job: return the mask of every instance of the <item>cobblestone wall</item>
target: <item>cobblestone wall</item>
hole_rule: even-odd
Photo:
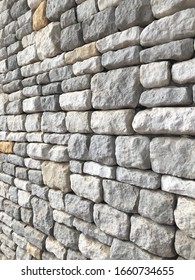
[[[195,109],[194,105],[195,95],[195,67],[194,48],[195,26],[195,0],[67,0],[0,0],[0,259],[155,259],[195,259]]]

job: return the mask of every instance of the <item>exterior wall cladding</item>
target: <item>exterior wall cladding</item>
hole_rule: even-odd
[[[129,260],[178,259],[195,259],[195,76],[194,40],[195,36],[195,0],[57,0],[0,0],[0,259],[44,259],[76,260],[81,259],[125,259]]]

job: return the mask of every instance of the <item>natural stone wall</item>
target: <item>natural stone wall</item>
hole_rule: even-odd
[[[69,260],[84,259],[195,259],[195,95],[195,61],[194,54],[195,22],[195,0],[189,0],[7,0],[0,0],[0,259],[65,259]]]

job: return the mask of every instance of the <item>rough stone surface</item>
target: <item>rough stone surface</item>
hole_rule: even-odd
[[[41,123],[41,130],[44,132],[64,133],[67,131],[65,123],[65,113],[61,112],[54,113],[48,112],[44,112],[42,116]]]
[[[68,131],[72,133],[90,133],[91,131],[90,125],[91,113],[89,112],[78,112],[74,111],[72,112],[68,112],[66,116],[66,126]]]
[[[58,259],[63,260],[65,258],[66,252],[66,248],[59,242],[53,238],[49,236],[46,240],[46,246],[45,246],[47,250],[48,251],[54,254]]]
[[[172,78],[174,82],[180,84],[192,83],[195,81],[194,70],[193,72],[194,67],[194,63],[195,59],[190,59],[192,60],[185,61],[178,63],[174,64],[172,68]]]
[[[75,5],[75,1],[73,0],[58,0],[58,1],[57,5],[55,0],[47,0],[46,14],[47,18],[51,21],[57,21],[62,13],[68,10],[74,6]]]
[[[91,75],[89,74],[85,75],[83,75],[78,77],[74,77],[62,82],[62,91],[66,93],[67,92],[74,92],[74,91],[90,89]]]
[[[10,142],[0,142],[0,152],[3,153],[8,153],[9,154],[13,152],[13,149],[14,143]]]
[[[62,110],[67,111],[81,111],[90,110],[91,108],[91,91],[89,90],[83,90],[85,91],[80,91],[67,93],[60,95],[60,97],[59,102],[62,109]]]
[[[86,160],[88,159],[89,147],[89,142],[90,138],[86,135],[78,134],[72,134],[68,142],[68,149],[70,158],[80,160]]]
[[[115,174],[115,167],[112,167],[103,165],[90,161],[89,162],[85,162],[83,166],[83,171],[84,173],[89,174],[94,176],[98,176],[103,178],[114,179],[115,179],[116,175]],[[82,172],[82,171],[80,172],[81,174]]]
[[[68,51],[72,51],[72,50],[81,46],[84,44],[82,31],[82,27],[80,23],[79,23],[67,27],[61,31],[60,44],[62,50],[67,52]]]
[[[195,240],[185,235],[182,231],[178,230],[176,233],[175,242],[175,249],[177,253],[185,259],[190,260],[194,260],[195,258]]]
[[[46,16],[46,6],[47,2],[45,0],[40,3],[40,4],[37,8],[33,15],[33,30],[37,31],[45,27],[49,22]]]
[[[77,62],[74,64],[73,65],[73,71],[74,75],[79,76],[79,75],[90,74],[95,74],[102,71],[103,69],[101,62],[101,58],[98,56],[96,56],[85,60],[81,62]]]
[[[87,0],[85,1],[79,5],[77,7],[77,18],[78,22],[81,22],[87,19],[91,16],[97,13],[98,13],[97,1],[95,0]]]

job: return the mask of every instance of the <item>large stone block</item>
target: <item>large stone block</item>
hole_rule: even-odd
[[[44,132],[64,133],[67,131],[65,123],[65,117],[66,117],[65,113],[61,112],[54,113],[50,112],[44,112],[42,116],[41,125],[41,130]]]
[[[93,218],[94,216],[94,221],[98,228],[104,232],[111,235],[123,240],[128,240],[130,223],[128,215],[113,208],[107,205],[103,204],[95,204],[94,207],[94,211]]]
[[[173,226],[168,226],[160,225],[148,219],[144,218],[140,216],[132,216],[131,219],[131,227],[130,240],[143,249],[151,253],[161,257],[168,258],[174,257],[176,254],[174,249],[174,245],[175,229]]]
[[[170,84],[171,76],[170,66],[169,62],[164,62],[154,62],[146,65],[142,65],[140,69],[140,81],[144,88],[156,88],[166,86]]]
[[[195,81],[194,68],[194,64],[195,60],[193,57],[193,59],[186,61],[181,62],[174,64],[173,63],[172,70],[172,78],[174,82],[179,84],[194,83]]]
[[[79,5],[77,7],[77,18],[78,22],[81,22],[87,19],[91,16],[97,13],[98,13],[97,1],[95,0],[87,0],[85,1]]]
[[[44,184],[48,186],[49,188],[58,189],[66,193],[70,191],[70,184],[69,171],[68,164],[58,163],[51,162],[45,161],[47,162],[43,162],[42,167],[41,165],[42,171]]]
[[[150,154],[149,150],[150,142],[149,138],[142,136],[121,136],[116,138],[116,158],[118,165],[125,167],[130,167],[144,169],[149,169],[150,167]]]
[[[192,238],[195,238],[195,202],[193,199],[184,197],[179,197],[178,200],[176,208],[174,212],[175,220],[177,227],[181,230],[187,235]]]
[[[29,144],[28,144],[27,148],[27,152],[28,156],[34,159],[38,159],[45,160],[49,159],[49,151],[52,147],[51,145],[43,143],[31,143]]]
[[[121,30],[123,30],[133,26],[146,26],[153,21],[152,8],[151,10],[150,0],[136,0],[128,1],[130,0],[126,0],[121,2],[120,2],[117,8],[116,9],[116,14],[115,12],[116,18],[116,26]]]
[[[195,143],[194,139],[182,138],[178,138],[174,137],[174,138],[165,137],[163,138],[155,138],[151,141],[150,148],[150,154],[152,170],[158,173],[172,175],[189,179],[195,179],[195,171],[194,166],[195,162]]]
[[[65,146],[55,145],[57,146],[53,146],[53,147],[49,152],[50,160],[56,162],[68,162],[70,159],[68,153],[68,148]]]
[[[58,21],[60,17],[61,14],[66,11],[70,9],[74,6],[75,6],[75,1],[73,0],[58,0],[58,2],[55,1],[57,0],[47,0],[46,14],[47,18],[51,21]]]
[[[56,22],[52,22],[45,27],[38,31],[35,36],[35,43],[37,50],[37,54],[40,60],[43,60],[49,57],[53,57],[60,53],[60,24]]]
[[[11,116],[13,115],[8,116],[7,122],[8,128],[11,131],[24,131],[25,129],[25,125],[24,127],[26,116],[27,115],[22,114],[24,115],[19,115]]]
[[[83,91],[71,92],[60,95],[59,101],[61,106],[62,110],[67,111],[81,111],[90,110],[92,106],[91,105],[91,91],[89,90],[85,90]]]
[[[91,131],[90,126],[91,112],[78,112],[74,111],[72,112],[68,112],[66,116],[66,126],[68,131],[72,133],[90,133]]]
[[[113,110],[111,111],[96,111],[92,113],[91,122],[91,127],[93,131],[97,134],[126,135],[130,135],[134,133],[134,132],[132,128],[132,122],[134,115],[134,110]]]
[[[87,43],[95,41],[100,39],[117,31],[117,29],[115,23],[115,8],[111,7],[92,16],[84,21],[82,26],[83,28],[83,33],[84,41]]]
[[[195,34],[195,8],[191,8],[193,9],[188,9],[180,11],[170,16],[165,17],[161,19],[154,21],[144,29],[141,35],[140,39],[141,45],[146,46],[152,46],[156,45],[170,42],[176,40],[193,37]],[[166,27],[169,26],[169,28]]]
[[[102,188],[101,179],[91,176],[85,176],[77,174],[73,174],[70,176],[71,184],[71,188],[77,196],[80,196],[88,199],[94,201],[92,202],[98,203],[102,201]]]
[[[46,0],[42,1],[35,11],[33,15],[33,30],[37,31],[45,27],[49,22],[46,16],[46,4],[47,4]]]
[[[129,213],[133,213],[137,212],[139,193],[139,189],[131,185],[111,180],[103,180],[103,187],[104,201],[112,207],[124,212]]]
[[[179,230],[176,232],[175,241],[175,249],[178,254],[179,255],[188,260],[194,260],[195,258],[195,240],[185,235],[185,233]]]
[[[41,112],[43,111],[40,100],[40,96],[34,96],[36,97],[32,97],[24,100],[23,103],[23,111],[26,113],[34,113]]]
[[[87,160],[88,158],[89,149],[89,145],[90,137],[86,135],[78,134],[72,134],[68,142],[68,149],[70,158],[74,159],[83,160]]]
[[[92,95],[92,102],[93,108],[98,109],[110,109],[131,108],[135,108],[138,103],[141,91],[141,86],[139,78],[139,67],[131,67],[109,71],[105,73],[99,73],[93,76],[91,83]]]
[[[76,13],[76,9],[74,8],[71,9],[63,13],[60,18],[60,24],[62,29],[63,29],[69,26],[77,23]]]
[[[80,23],[79,23],[67,27],[61,31],[61,41],[60,39],[61,48],[62,50],[68,52],[66,51],[71,51],[83,45],[84,43],[82,29],[82,27]]]
[[[109,259],[110,250],[109,246],[107,246],[94,239],[84,235],[85,234],[81,234],[79,238],[79,249],[83,255],[87,258],[94,260],[104,260]]]
[[[18,1],[14,2],[10,10],[10,13],[13,19],[16,20],[22,15],[26,13],[27,12],[29,8],[27,4],[27,1],[25,0],[20,0]]]
[[[40,131],[41,129],[41,117],[42,115],[38,113],[36,114],[30,114],[26,116],[25,127],[26,131],[29,132],[33,132]]]

